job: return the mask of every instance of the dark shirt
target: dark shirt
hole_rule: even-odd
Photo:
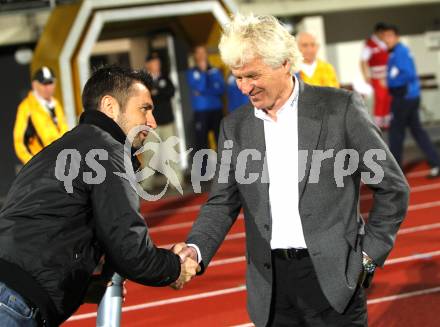
[[[171,98],[174,96],[175,90],[174,86],[169,78],[164,76],[159,76],[157,79],[153,79],[153,88],[151,89],[152,99],[155,107],[154,114],[155,119],[158,126],[159,126],[171,123],[174,121],[174,117],[171,102]]]

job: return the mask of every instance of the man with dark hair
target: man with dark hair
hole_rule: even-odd
[[[386,72],[388,57],[388,50],[386,45],[383,41],[383,33],[387,26],[385,23],[380,22],[375,25],[373,34],[367,39],[361,54],[361,71],[366,82],[372,86],[374,93],[374,119],[377,126],[382,129],[386,129],[389,127],[390,115],[390,104],[391,100],[386,83]]]
[[[131,129],[138,126],[156,127],[150,91],[151,77],[145,73],[116,67],[110,67],[97,70],[86,84],[83,93],[84,112],[78,126],[42,151],[24,166],[11,188],[3,208],[0,212],[0,326],[57,326],[71,316],[83,302],[92,283],[92,274],[104,254],[106,270],[118,272],[123,277],[145,285],[162,286],[190,280],[196,272],[197,263],[190,260],[180,261],[179,257],[170,251],[156,247],[149,238],[148,229],[139,211],[139,198],[127,180],[118,176],[129,168],[124,160],[124,142]],[[139,148],[148,134],[143,131],[134,136],[133,148]]]
[[[419,112],[420,98],[421,93],[419,81],[414,61],[409,48],[402,44],[399,39],[399,31],[396,25],[388,25],[383,32],[383,38],[390,52],[387,69],[387,81],[390,92],[392,96],[391,108],[392,116],[390,127],[389,136],[390,149],[399,164],[402,165],[402,159],[403,145],[406,127],[409,127],[414,139],[425,154],[431,169],[427,177],[432,178],[440,177],[440,158],[436,150],[427,133],[420,122]]]

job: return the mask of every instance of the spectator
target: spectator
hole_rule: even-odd
[[[316,40],[315,36],[306,32],[300,32],[297,36],[297,42],[304,59],[299,75],[304,82],[312,85],[332,87],[339,87],[339,83],[336,74],[335,70],[331,64],[323,60],[317,58],[317,54],[319,49],[319,45]]]
[[[249,103],[249,99],[247,95],[243,94],[238,87],[236,82],[236,78],[231,74],[230,74],[227,80],[227,93],[228,111],[231,112],[244,105]]]
[[[62,136],[68,129],[62,106],[54,96],[53,97],[56,85],[56,79],[54,73],[49,67],[43,66],[36,71],[32,78],[32,89],[18,107],[13,134],[15,151],[20,161],[25,164],[35,155],[48,145]]]
[[[396,26],[390,25],[385,27],[383,34],[383,38],[390,52],[387,68],[387,82],[392,99],[391,106],[392,116],[389,133],[390,149],[399,164],[402,165],[402,153],[406,127],[409,127],[412,134],[415,140],[426,156],[431,169],[428,178],[440,177],[440,159],[436,150],[427,133],[421,125],[419,114],[420,96],[420,85],[413,58],[408,47],[402,44],[399,39],[399,32]]]
[[[154,114],[156,120],[157,126],[155,133],[149,133],[146,142],[159,142],[157,135],[163,143],[170,137],[176,135],[172,105],[171,100],[175,92],[175,87],[170,79],[162,74],[161,58],[157,52],[153,52],[146,58],[145,65],[145,69],[151,74],[153,81],[151,91],[152,99],[155,107]],[[157,156],[157,165],[163,165],[166,161],[161,159],[172,158],[171,154],[167,153],[171,148],[163,146],[159,146]],[[145,190],[150,191],[155,187],[154,182],[154,175],[142,181],[142,186]],[[170,161],[171,167],[174,171],[180,184],[182,183],[182,172],[178,163]],[[154,153],[151,151],[143,151],[143,161],[144,165],[149,165]],[[151,167],[156,171],[164,171],[166,167]]]
[[[208,61],[208,56],[206,47],[202,46],[196,46],[193,53],[195,62],[195,66],[187,71],[186,75],[191,93],[191,102],[194,113],[196,149],[201,149],[208,148],[208,137],[209,131],[214,131],[216,142],[218,138],[220,122],[222,118],[222,96],[225,90],[225,83],[221,71],[217,68],[211,66]]]
[[[377,23],[374,29],[374,33],[366,40],[361,56],[361,72],[366,82],[372,86],[374,93],[374,120],[378,127],[382,129],[388,129],[390,120],[390,104],[391,100],[386,83],[386,75],[388,56],[388,50],[386,45],[382,40],[385,27],[386,27],[384,23]]]

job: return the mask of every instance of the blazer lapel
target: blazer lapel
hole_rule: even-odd
[[[243,124],[249,129],[246,131],[248,136],[246,139],[250,142],[244,146],[244,148],[255,149],[261,154],[261,160],[252,160],[247,164],[251,163],[250,170],[254,172],[260,172],[260,177],[264,170],[264,161],[266,154],[266,148],[264,128],[264,121],[256,117],[255,116],[253,106],[249,110],[249,114],[246,118],[249,120],[247,124]],[[267,185],[261,185],[267,190],[268,183],[264,183]]]
[[[250,104],[249,107],[244,108],[241,110],[249,110],[244,120],[242,135],[243,135],[241,149],[256,149],[261,155],[261,160],[248,160],[247,167],[250,172],[257,172],[261,175],[259,181],[254,184],[261,199],[269,199],[269,180],[267,166],[265,167],[266,148],[264,128],[264,121],[256,117],[255,116],[253,107]],[[267,206],[267,211],[269,214],[269,206]],[[265,202],[268,204],[269,201]]]
[[[298,166],[299,172],[299,198],[301,199],[303,193],[307,182],[310,170],[313,150],[317,148],[321,132],[323,115],[323,105],[313,91],[313,87],[309,86],[301,81],[299,81],[300,90],[299,91],[298,114],[298,154],[299,162]]]

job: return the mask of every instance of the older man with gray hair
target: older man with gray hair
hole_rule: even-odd
[[[232,113],[223,119],[220,130],[218,160],[210,197],[202,208],[185,244],[179,244],[181,258],[189,256],[201,263],[203,273],[243,208],[246,230],[246,249],[248,308],[251,319],[258,326],[367,326],[367,317],[364,287],[367,274],[372,275],[377,264],[382,267],[393,246],[396,234],[407,210],[409,189],[403,174],[371,120],[359,96],[345,90],[310,86],[296,79],[293,73],[302,61],[294,38],[276,18],[267,15],[259,16],[237,14],[225,29],[219,46],[222,59],[231,69],[240,90],[251,98],[249,107]],[[366,225],[358,210],[361,175],[365,181],[380,170],[382,174],[369,185],[374,194],[374,203]],[[351,173],[334,173],[338,157],[348,161]],[[364,158],[373,152],[375,170],[363,160],[355,161],[353,157]],[[351,153],[349,158],[338,154]],[[343,186],[336,182],[343,179]],[[243,161],[243,156],[251,159]]]

